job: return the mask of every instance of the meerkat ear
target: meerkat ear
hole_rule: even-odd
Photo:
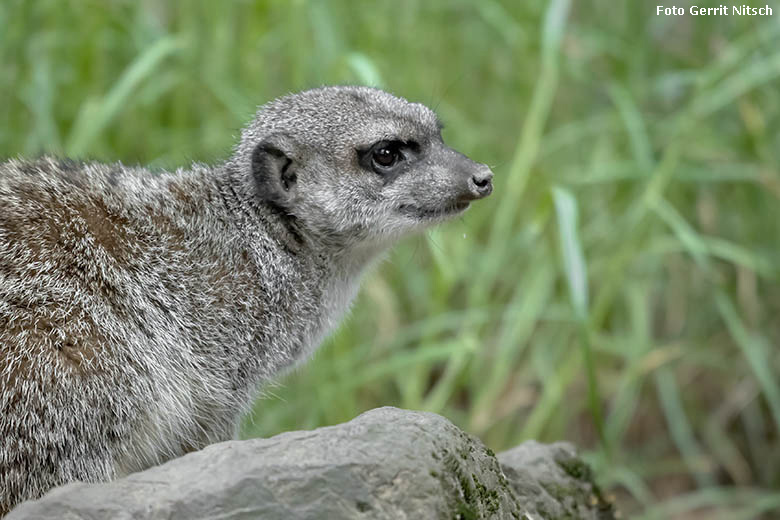
[[[267,201],[283,208],[289,208],[294,197],[297,184],[296,163],[292,157],[292,148],[290,140],[282,136],[271,136],[256,145],[252,152],[251,161],[251,171],[257,187],[259,196]]]

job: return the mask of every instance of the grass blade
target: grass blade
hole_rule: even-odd
[[[580,341],[587,378],[588,388],[588,401],[595,426],[606,452],[610,454],[609,443],[604,430],[604,415],[602,409],[601,398],[592,351],[588,326],[588,294],[587,271],[578,229],[578,213],[576,200],[570,192],[560,187],[554,187],[553,192],[553,197],[558,223],[558,234],[565,274],[569,291],[571,303],[579,323],[579,331]]]
[[[490,240],[492,250],[499,243],[505,242],[517,209],[517,204],[523,193],[540,148],[541,139],[550,111],[557,87],[559,70],[558,56],[570,6],[570,0],[553,0],[547,9],[542,37],[542,62],[540,74],[535,86],[528,113],[522,128],[522,136],[518,145],[503,187],[503,198],[506,202],[498,206]]]
[[[691,424],[685,412],[681,401],[677,383],[671,370],[668,366],[662,366],[655,373],[656,387],[672,438],[683,457],[684,462],[689,468],[700,487],[709,487],[715,484],[711,474],[702,468],[701,462],[707,460],[704,454],[695,438]]]
[[[585,320],[587,315],[588,298],[587,275],[584,256],[578,230],[578,213],[576,200],[570,192],[560,187],[554,187],[553,192],[553,198],[557,216],[559,229],[558,235],[567,283],[572,304],[576,314],[580,320]]]
[[[79,157],[86,153],[93,140],[111,121],[124,107],[138,85],[145,79],[151,76],[164,59],[183,48],[185,42],[179,37],[167,36],[158,40],[146,49],[125,71],[111,90],[102,100],[98,101],[87,102],[84,106],[73,126],[70,137],[66,146],[66,153],[71,156]]]
[[[734,306],[729,297],[721,291],[716,297],[716,304],[729,332],[753,371],[767,401],[776,427],[780,432],[780,387],[777,382],[768,353],[768,347],[762,338],[749,332],[740,319]]]

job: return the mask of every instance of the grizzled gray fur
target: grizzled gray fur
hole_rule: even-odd
[[[217,166],[193,165],[191,169],[159,174],[119,164],[82,163],[45,158],[32,162],[14,160],[0,164],[0,514],[67,481],[105,481],[143,469],[235,435],[238,420],[264,382],[306,358],[336,326],[355,295],[362,273],[383,251],[404,236],[461,213],[471,201],[488,195],[492,189],[490,170],[447,147],[441,140],[439,122],[431,110],[375,89],[359,87],[324,87],[280,98],[260,108],[228,162]]]

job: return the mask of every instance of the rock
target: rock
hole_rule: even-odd
[[[309,431],[288,432],[271,438],[219,443],[154,468],[109,483],[95,484],[74,483],[53,490],[39,500],[22,503],[6,519],[124,519],[159,518],[187,520],[213,518],[228,519],[460,519],[467,520],[485,518],[532,520],[547,518],[612,518],[589,480],[589,471],[568,445],[526,443],[497,457],[481,443],[439,415],[383,407],[365,413],[346,424]]]
[[[501,453],[497,457],[503,471],[516,495],[523,505],[525,513],[530,519],[567,518],[589,520],[610,520],[614,518],[614,511],[610,503],[605,500],[597,486],[593,484],[591,470],[577,455],[574,447],[569,443],[542,444],[535,441],[528,441],[512,449]]]

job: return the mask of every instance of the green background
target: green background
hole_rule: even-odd
[[[349,319],[305,367],[265,388],[243,430],[248,437],[343,422],[370,408],[386,405],[440,412],[499,452],[529,438],[575,441],[595,468],[601,484],[615,496],[623,514],[641,518],[780,518],[780,352],[780,285],[780,4],[772,17],[657,16],[651,1],[458,0],[210,2],[3,0],[0,4],[0,158],[48,153],[169,168],[224,160],[257,105],[285,93],[323,84],[374,84],[434,108],[446,124],[447,143],[495,169],[495,193],[456,221],[400,245],[366,281]]]

